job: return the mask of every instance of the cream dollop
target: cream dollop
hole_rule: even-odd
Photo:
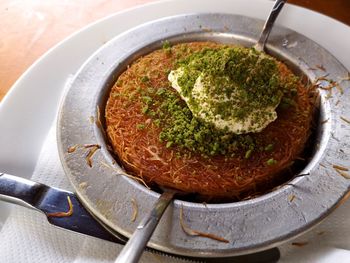
[[[181,86],[179,84],[179,79],[184,73],[184,69],[180,67],[180,68],[171,71],[168,76],[168,80],[170,81],[173,88],[178,92],[181,97],[187,104],[194,116],[201,119],[206,122],[211,123],[218,129],[227,130],[233,133],[238,134],[250,133],[251,132],[256,133],[261,131],[277,118],[277,114],[275,110],[278,105],[273,107],[269,106],[263,109],[253,109],[243,118],[237,118],[234,116],[227,115],[223,116],[222,114],[217,113],[217,109],[220,108],[220,104],[230,105],[233,110],[227,112],[235,112],[235,110],[239,110],[239,106],[236,102],[238,93],[234,91],[228,96],[225,94],[211,94],[210,89],[216,84],[211,82],[211,78],[204,75],[203,73],[198,76],[196,80],[190,95],[185,96]],[[221,84],[227,82],[227,85],[233,85],[228,81],[230,80],[225,78],[220,81]],[[257,115],[265,116],[257,121]]]

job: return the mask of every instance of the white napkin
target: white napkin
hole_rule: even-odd
[[[75,262],[73,263],[113,262],[117,256],[122,247],[121,245],[74,233],[57,228],[49,224],[44,215],[32,210],[18,206],[13,206],[11,213],[1,229],[0,236],[0,262],[13,263],[38,263]],[[72,187],[65,176],[61,165],[59,159],[56,140],[55,125],[53,125],[46,139],[40,154],[40,156],[31,179],[48,185],[72,191]],[[182,260],[156,255],[149,252],[145,252],[142,257],[141,262],[145,263],[152,262],[183,262]]]
[[[281,260],[278,262],[289,262],[312,263],[316,262],[321,263],[337,262],[338,263],[350,263],[350,200],[348,200],[339,207],[320,224],[307,233],[279,247],[281,254]],[[303,247],[292,245],[292,243],[300,243],[298,244],[306,243]]]
[[[48,223],[45,216],[37,212],[18,206],[14,206],[0,233],[0,262],[14,263],[37,262],[35,263],[58,262],[90,263],[95,262],[113,262],[123,246],[93,238],[73,233],[54,227]],[[323,263],[334,262],[341,263],[350,262],[350,200],[340,207],[329,217],[315,229],[297,239],[280,246],[282,256],[280,262],[319,262]],[[45,141],[37,164],[31,179],[52,186],[72,191],[70,184],[65,176],[59,160],[56,140],[55,125],[53,125]],[[141,262],[185,262],[185,261],[144,252]],[[309,242],[301,247],[291,245],[292,242]]]

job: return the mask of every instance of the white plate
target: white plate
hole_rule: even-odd
[[[262,0],[190,0],[170,0],[156,2],[114,14],[88,26],[63,41],[50,50],[30,67],[17,81],[0,104],[0,121],[1,125],[0,148],[0,163],[1,171],[19,176],[30,177],[35,165],[44,139],[55,118],[64,84],[68,76],[76,71],[85,60],[99,47],[116,35],[130,28],[145,22],[163,17],[182,13],[203,12],[217,12],[239,14],[262,19],[266,18],[272,6],[272,1]],[[315,12],[288,4],[280,15],[277,23],[290,28],[305,35],[320,44],[333,54],[339,61],[349,69],[350,65],[350,57],[346,55],[350,44],[350,27],[335,20]],[[1,216],[0,223],[8,216],[4,203],[0,203]]]

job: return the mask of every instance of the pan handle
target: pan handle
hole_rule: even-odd
[[[34,206],[38,199],[44,191],[47,191],[47,186],[39,183],[28,180],[23,178],[2,173],[0,173],[0,200],[2,200],[23,206],[29,208],[37,210]]]

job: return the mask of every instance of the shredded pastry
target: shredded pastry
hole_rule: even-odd
[[[192,54],[207,49],[223,48],[221,44],[202,42],[194,42],[164,47],[138,59],[133,63],[121,74],[110,92],[105,110],[106,132],[111,145],[120,163],[130,175],[140,178],[148,185],[155,184],[197,194],[202,197],[204,201],[227,200],[239,200],[259,194],[280,184],[287,180],[285,172],[302,152],[311,132],[311,123],[313,108],[312,88],[307,88],[299,81],[292,90],[296,95],[293,99],[285,100],[277,109],[278,118],[267,126],[262,132],[245,135],[244,140],[235,137],[246,149],[241,149],[232,143],[225,150],[228,154],[220,154],[221,148],[208,140],[203,134],[195,134],[191,129],[198,126],[188,123],[188,131],[194,134],[194,140],[199,139],[203,147],[202,152],[190,149],[192,141],[187,141],[186,128],[177,133],[172,129],[172,139],[180,141],[184,144],[178,144],[163,138],[165,125],[170,129],[178,125],[170,115],[172,110],[177,111],[179,107],[185,109],[185,103],[171,86],[168,80],[168,73],[175,68],[179,60],[185,59]],[[283,64],[276,61],[281,79],[290,78],[295,75]],[[174,99],[172,104],[165,105],[164,92]],[[189,111],[185,111],[184,118],[192,118]],[[222,140],[232,140],[230,136],[222,136]],[[206,150],[209,145],[213,149],[212,154]],[[250,140],[254,142],[254,148],[250,148]],[[165,107],[166,111],[155,107]]]

